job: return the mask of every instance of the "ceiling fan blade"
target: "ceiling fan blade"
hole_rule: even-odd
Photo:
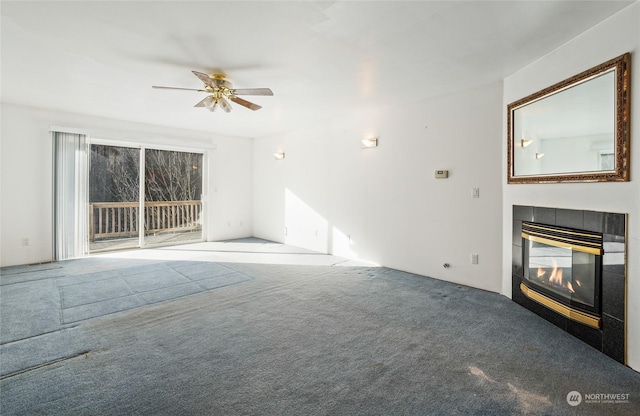
[[[236,103],[254,111],[258,110],[263,107],[259,105],[250,102],[238,97],[233,96],[229,98],[231,99],[230,100]]]
[[[273,94],[272,90],[268,88],[249,88],[247,89],[233,89],[232,92],[237,95],[257,95],[272,96]]]
[[[216,87],[215,83],[214,83],[212,78],[208,75],[207,74],[195,71],[191,72],[196,76],[207,86],[214,88]]]
[[[181,90],[193,91],[202,92],[206,92],[205,90],[199,89],[186,88],[174,87],[156,86],[152,86],[152,88],[158,89],[162,89]]]

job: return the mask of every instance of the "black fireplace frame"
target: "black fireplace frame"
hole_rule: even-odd
[[[512,300],[621,363],[626,364],[626,316],[627,246],[627,214],[531,206],[513,205],[512,243]],[[601,321],[598,327],[592,327],[555,311],[526,295],[521,288],[526,281],[524,275],[522,227],[523,222],[554,225],[560,227],[592,231],[602,233],[605,249],[602,259],[600,314]],[[612,253],[606,249],[611,243],[623,247],[623,252]]]

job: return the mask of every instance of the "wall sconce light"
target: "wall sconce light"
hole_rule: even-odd
[[[523,148],[525,148],[529,146],[534,140],[521,139],[520,146]]]
[[[275,153],[274,154],[274,158],[277,160],[281,160],[285,158],[285,153],[283,151],[279,151]]]
[[[378,139],[376,138],[364,138],[366,139],[362,139],[361,142],[364,148],[373,148],[378,146]]]
[[[538,159],[542,159],[540,158],[544,157],[545,154],[543,153],[537,153],[536,151],[535,158]]]

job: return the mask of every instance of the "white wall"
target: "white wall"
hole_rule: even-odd
[[[211,240],[251,236],[251,187],[252,139],[247,139],[215,136],[199,132],[179,130],[31,108],[3,103],[2,110],[1,142],[0,259],[0,266],[44,262],[52,260],[52,145],[50,131],[51,126],[70,128],[103,139],[131,141],[163,146],[175,146],[205,150],[208,156],[209,181],[206,185],[209,224],[205,236]],[[29,238],[29,247],[22,246],[22,238]]]
[[[503,109],[512,102],[626,52],[632,52],[631,155],[631,183],[599,183],[506,185],[506,168],[503,172],[503,242],[502,293],[511,297],[511,230],[513,205],[529,205],[613,212],[628,213],[628,274],[627,295],[628,365],[640,371],[640,255],[640,178],[640,112],[638,106],[640,95],[640,60],[638,54],[640,47],[640,3],[637,2],[527,67],[505,79]],[[506,167],[506,117],[503,129],[504,144],[502,165]]]
[[[252,156],[253,140],[240,138],[216,138],[215,143],[215,149],[209,152],[209,179],[207,200],[208,204],[207,217],[208,224],[207,241],[218,241],[252,236]]]
[[[498,292],[501,287],[501,222],[502,82],[398,107],[347,116],[305,130],[254,141],[254,235],[341,256],[373,261],[385,266]],[[366,137],[379,137],[379,147],[363,150],[360,140]],[[449,179],[434,179],[436,169],[449,169]],[[470,253],[479,253],[479,265],[471,265]],[[275,160],[273,153],[279,150],[285,151],[285,160]],[[472,199],[473,187],[480,188],[480,198]],[[443,269],[444,262],[452,266]]]

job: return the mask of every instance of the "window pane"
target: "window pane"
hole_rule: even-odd
[[[99,145],[91,145],[91,154],[89,178],[89,191],[90,211],[89,228],[90,252],[135,247],[139,247],[139,218],[138,214],[139,206],[139,168],[140,150],[133,148]]]
[[[202,188],[202,154],[150,149],[145,151],[145,244],[156,244],[197,240],[202,239],[202,204],[201,200]]]

